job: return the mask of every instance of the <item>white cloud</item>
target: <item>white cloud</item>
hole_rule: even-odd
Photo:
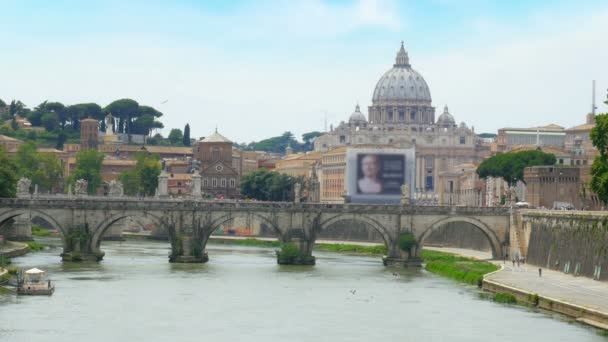
[[[402,29],[403,23],[399,13],[399,9],[396,2],[391,0],[359,0],[342,4],[333,4],[320,0],[296,0],[287,2],[255,3],[255,6],[246,8],[236,13],[231,19],[246,22],[245,29],[236,31],[251,38],[288,36],[292,38],[317,38],[321,37],[328,38],[364,29],[381,29],[396,31]]]
[[[591,16],[545,17],[536,30],[528,30],[525,35],[518,35],[477,47],[453,47],[442,54],[423,57],[418,65],[430,86],[435,104],[438,108],[447,102],[456,119],[476,126],[478,131],[495,131],[499,127],[514,126],[523,127],[553,123],[568,127],[582,123],[591,106],[591,80],[596,79],[598,83],[598,100],[604,101],[608,84],[608,69],[605,64],[608,59],[608,45],[603,43],[608,35],[608,11],[601,11]],[[599,110],[608,111],[602,104]]]

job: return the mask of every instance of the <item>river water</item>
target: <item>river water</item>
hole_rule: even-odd
[[[101,263],[65,263],[60,262],[58,241],[52,241],[56,247],[14,259],[14,266],[43,268],[57,283],[55,294],[51,297],[0,295],[0,341],[63,341],[232,341],[569,341],[605,341],[596,330],[558,316],[521,307],[497,304],[487,299],[474,287],[465,286],[421,270],[397,271],[385,268],[377,257],[369,257],[316,252],[317,265],[312,267],[277,266],[273,249],[219,245],[208,245],[210,263],[189,265],[168,264],[169,243],[147,241],[103,242],[102,249],[107,253]]]

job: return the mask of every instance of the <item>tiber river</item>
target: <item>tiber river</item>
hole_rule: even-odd
[[[0,341],[46,342],[97,341],[101,342],[128,341],[440,341],[606,341],[595,330],[559,316],[522,307],[497,304],[487,299],[474,287],[466,286],[421,270],[396,270],[385,268],[377,257],[369,257],[317,252],[317,265],[313,267],[295,267],[277,266],[273,249],[216,245],[207,246],[211,261],[206,264],[184,265],[168,263],[169,243],[140,241],[105,242],[101,245],[107,256],[99,263],[61,263],[59,242],[55,240],[55,248],[14,259],[14,265],[20,267],[39,267],[47,271],[57,283],[55,294],[49,297],[0,295]]]

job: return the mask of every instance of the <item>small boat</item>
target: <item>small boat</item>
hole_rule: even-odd
[[[23,272],[23,276],[18,279],[17,294],[20,295],[49,295],[53,294],[55,286],[54,282],[46,278],[46,273],[38,268],[33,268]]]

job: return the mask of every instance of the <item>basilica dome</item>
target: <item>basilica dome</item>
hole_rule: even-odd
[[[455,120],[453,116],[449,113],[447,105],[444,108],[444,112],[440,115],[437,121],[437,124],[443,126],[454,126],[455,124]]]
[[[357,103],[357,105],[354,112],[351,115],[348,122],[357,124],[358,123],[367,123],[367,121],[366,117],[362,114],[360,110],[360,107]]]
[[[411,68],[409,61],[409,57],[402,42],[401,47],[397,55],[394,66],[383,75],[377,83],[373,95],[372,100],[373,104],[404,104],[406,103],[431,105],[431,97],[429,87],[424,79],[418,72]]]

